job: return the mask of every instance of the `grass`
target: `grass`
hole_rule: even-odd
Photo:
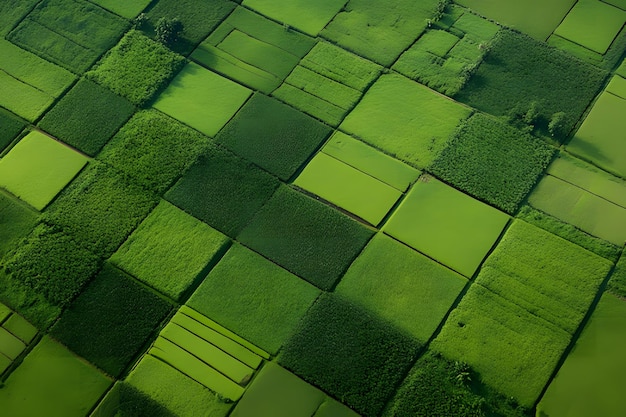
[[[497,116],[506,115],[514,117],[519,114],[524,116],[534,101],[538,107],[539,115],[536,127],[547,125],[553,114],[560,112],[565,112],[564,131],[555,139],[562,140],[567,135],[598,91],[607,73],[603,70],[579,60],[561,51],[534,40],[528,36],[508,30],[502,30],[496,36],[491,49],[474,75],[455,98],[474,107]],[[558,90],[552,88],[555,84],[560,86]]]
[[[19,23],[22,19],[39,1],[37,0],[9,0],[1,2],[0,6],[0,35],[5,36],[10,32],[13,27]]]
[[[282,349],[277,362],[336,398],[341,398],[343,402],[365,417],[379,415],[402,375],[408,368],[415,357],[419,345],[403,333],[374,316],[342,299],[331,294],[325,294],[314,304],[298,327],[296,332]]]
[[[292,333],[298,322],[319,294],[319,290],[247,248],[235,245],[213,269],[188,301],[188,305],[214,320],[270,353],[276,353],[283,343]]]
[[[396,2],[392,5],[381,6],[381,4],[364,0],[350,0],[344,7],[322,31],[321,36],[346,49],[380,64],[387,66],[391,65],[396,59],[417,37],[427,26],[428,19],[432,18],[437,1],[433,0],[418,2],[403,0]]]
[[[87,76],[121,96],[126,98],[137,106],[141,106],[150,101],[158,92],[164,88],[167,84],[185,64],[185,59],[172,51],[162,44],[149,38],[138,31],[132,30],[127,33],[116,46],[112,48],[94,68],[88,72]]]
[[[111,258],[111,262],[146,284],[175,300],[181,301],[199,280],[204,278],[207,269],[225,249],[228,239],[220,233],[165,201],[162,201],[131,235]]]
[[[530,191],[551,160],[555,150],[544,142],[505,123],[480,113],[477,113],[464,122],[449,145],[431,167],[431,171],[440,178],[460,189],[509,213],[514,213],[520,203]]]
[[[277,176],[284,181],[288,180],[322,143],[330,133],[330,128],[315,120],[272,98],[257,93],[245,104],[241,110],[224,128],[217,137],[217,142],[223,145],[235,153]]]
[[[123,98],[115,94],[105,87],[99,85],[88,79],[81,79],[44,117],[39,124],[42,129],[54,135],[66,143],[91,156],[95,156],[115,133],[131,116],[135,110],[134,106]]]
[[[605,91],[606,91],[623,99],[626,99],[626,78],[619,76],[613,76],[607,86]]]
[[[87,164],[87,159],[73,150],[38,131],[33,131],[18,142],[7,155],[0,160],[0,186],[7,190],[39,211],[43,210],[56,196],[78,173]]]
[[[154,330],[170,311],[171,305],[133,280],[132,278],[113,266],[106,264],[98,275],[63,313],[59,320],[52,328],[50,334],[72,350],[96,365],[112,376],[119,377],[151,335]]]
[[[3,150],[11,144],[11,143],[25,127],[26,123],[20,119],[9,112],[8,111],[0,110],[0,155]]]
[[[575,3],[575,0],[559,0],[547,3],[540,0],[531,0],[523,3],[513,0],[459,0],[458,4],[469,8],[484,16],[521,31],[530,35],[537,40],[543,41],[547,39],[560,23]],[[536,16],[538,11],[540,11],[540,17]]]
[[[175,415],[166,408],[154,400],[125,381],[117,381],[114,385],[91,413],[91,417],[111,417],[113,414],[116,417],[133,417],[139,415],[148,415],[156,417],[175,417]]]
[[[468,116],[471,111],[455,102],[437,94],[423,86],[399,75],[389,74],[381,77],[370,89],[357,106],[346,118],[340,126],[340,129],[355,136],[395,157],[419,168],[428,167],[443,149],[460,121]]]
[[[338,285],[335,292],[356,304],[371,311],[379,317],[392,323],[423,343],[427,342],[467,282],[463,277],[444,267],[383,234],[377,234],[369,243],[358,258],[354,261]]]
[[[350,218],[327,206],[286,186],[282,186],[259,212],[237,238],[242,243],[323,290],[330,290],[372,236],[373,232]]]
[[[322,29],[327,25],[346,3],[346,0],[325,0],[315,3],[313,8],[306,0],[289,1],[281,0],[244,0],[242,4],[255,10],[273,19],[298,29],[311,36],[317,36]]]
[[[618,399],[620,394],[619,384],[626,367],[621,346],[625,344],[624,331],[626,327],[626,303],[609,294],[605,293],[573,349],[560,369],[537,407],[538,416],[545,416],[563,412],[568,413],[598,413],[608,416],[621,414],[621,409]]]
[[[230,416],[235,417],[271,416],[276,417],[308,417],[312,415],[324,400],[325,396],[323,392],[299,378],[275,363],[271,362],[266,364],[250,386],[246,393],[236,406]]]
[[[160,96],[156,100],[153,107],[177,119],[195,129],[211,137],[215,136],[218,132],[231,118],[251,95],[251,91],[246,88],[216,74],[194,63],[190,62],[183,68]]]
[[[11,415],[18,416],[39,415],[44,414],[51,417],[76,417],[86,415],[110,386],[113,381],[46,335],[28,355],[20,366],[6,380],[0,394],[0,401],[3,405],[3,410]]]
[[[158,111],[152,110],[145,110],[137,113],[120,129],[98,156],[98,159],[112,166],[128,175],[133,181],[156,193],[161,194],[171,187],[178,178],[192,165],[202,152],[209,147],[209,138]]]
[[[331,156],[364,173],[402,192],[406,191],[410,184],[414,182],[421,172],[342,132],[336,131],[326,143],[321,151],[325,154]]]
[[[140,13],[150,4],[150,0],[89,0],[92,2],[101,6],[102,7],[127,19],[133,19]]]
[[[569,152],[588,160],[622,178],[626,178],[626,159],[624,155],[625,146],[621,133],[626,127],[624,119],[618,116],[626,109],[626,100],[608,92],[603,92],[596,101],[583,123],[569,143],[566,148]]]
[[[623,252],[613,271],[610,279],[607,286],[607,291],[621,298],[626,298],[626,256]]]
[[[214,228],[231,237],[237,236],[255,214],[272,195],[280,183],[277,179],[259,168],[229,152],[213,146],[204,153],[198,160],[166,194],[166,199],[195,217],[205,222]]]
[[[3,94],[0,98],[0,106],[4,107],[23,118],[33,122],[53,103],[54,98],[43,92],[15,78],[3,71],[0,71],[0,84],[3,90]]]
[[[553,33],[585,47],[602,55],[606,52],[618,33],[622,28],[626,19],[626,11],[621,10],[605,3],[595,0],[580,0],[574,6]]]
[[[403,193],[325,153],[318,153],[306,166],[292,184],[315,194],[332,203],[358,216],[373,225],[379,224]]]
[[[88,249],[101,258],[107,258],[114,253],[129,235],[157,204],[157,198],[140,187],[131,183],[124,177],[107,166],[97,163],[92,163],[89,168],[68,187],[47,211],[44,217],[45,222],[60,228],[82,246]]]
[[[14,313],[8,318],[4,322],[2,326],[5,329],[22,341],[23,343],[27,344],[31,343],[34,339],[38,332],[37,328],[31,324],[22,317]]]
[[[4,193],[0,193],[0,260],[7,253],[31,231],[36,224],[38,216],[34,211],[19,203]]]
[[[506,214],[478,201],[431,177],[424,177],[416,183],[384,226],[384,232],[467,277],[471,278],[485,256],[494,244],[510,218]]]

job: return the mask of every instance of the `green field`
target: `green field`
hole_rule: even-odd
[[[26,126],[25,122],[11,113],[0,108],[0,155],[3,151],[13,141],[24,128]]]
[[[468,196],[429,176],[423,176],[412,188],[383,228],[384,232],[467,277],[471,278],[485,256],[496,241],[509,219],[506,214]]]
[[[231,118],[251,95],[251,91],[246,88],[203,68],[197,64],[190,62],[177,75],[162,94],[158,96],[154,104],[155,108],[177,119],[191,127],[211,137],[215,136],[218,132]]]
[[[292,184],[319,196],[333,204],[355,214],[373,225],[378,225],[400,197],[402,193],[388,185],[362,172],[327,154],[320,152],[309,162]]]
[[[88,0],[93,3],[97,4],[106,9],[123,17],[128,19],[132,19],[145,9],[149,4],[151,0]]]
[[[431,260],[408,247],[383,234],[377,234],[350,267],[336,288],[336,293],[373,312],[402,329],[423,343],[429,339],[467,282],[463,277]]]
[[[626,128],[626,121],[620,116],[626,109],[626,99],[607,92],[603,92],[598,98],[581,126],[567,146],[569,152],[588,160],[605,169],[626,179],[626,143],[623,139],[623,133]]]
[[[87,162],[87,158],[48,136],[38,131],[33,131],[25,137],[4,157],[0,161],[0,186],[40,211],[47,206],[66,185],[74,178]]]
[[[545,393],[537,408],[537,417],[549,416],[554,417],[598,415],[616,417],[622,414],[620,397],[622,376],[626,369],[626,364],[623,353],[626,325],[626,302],[606,293],[602,298],[573,349]]]
[[[36,0],[7,0],[0,3],[0,34],[3,37],[8,34],[13,27],[18,24],[23,17],[40,1]]]
[[[0,259],[16,244],[32,230],[36,223],[38,217],[36,212],[25,205],[21,204],[12,197],[0,191]]]
[[[217,261],[228,245],[228,239],[220,233],[167,202],[163,200],[137,228],[111,258],[113,263],[142,282],[173,299],[179,301],[203,279],[209,267]]]
[[[408,79],[394,74],[382,75],[377,82],[373,85],[354,110],[350,113],[338,128],[355,136],[397,158],[419,168],[428,167],[444,148],[459,122],[471,114],[471,110]]]

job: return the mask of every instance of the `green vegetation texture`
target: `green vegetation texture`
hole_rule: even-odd
[[[607,291],[608,291],[622,299],[626,299],[626,256],[623,252],[613,271],[610,279],[607,286]]]
[[[8,112],[0,109],[0,154],[18,135],[22,131],[26,125],[25,122]]]
[[[18,24],[22,19],[40,0],[7,0],[0,3],[0,35],[5,36],[12,30],[14,26]]]
[[[102,7],[127,19],[133,19],[143,10],[150,4],[151,0],[89,0],[92,2],[101,6]]]
[[[36,212],[22,204],[16,201],[12,197],[0,192],[0,260],[8,252],[24,237],[32,230],[36,223],[38,217]]]

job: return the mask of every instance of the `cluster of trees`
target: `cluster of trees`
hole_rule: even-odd
[[[177,42],[182,34],[183,30],[183,24],[177,17],[171,18],[161,17],[154,26],[154,31],[155,39],[165,45],[170,46]],[[141,13],[135,18],[134,27],[139,30],[143,30],[147,28],[149,24],[149,18],[145,13]]]

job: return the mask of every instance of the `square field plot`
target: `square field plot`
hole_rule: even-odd
[[[444,148],[459,122],[469,116],[471,110],[417,83],[398,75],[392,74],[382,76],[370,89],[356,107],[346,118],[340,126],[340,129],[355,136],[395,157],[419,168],[428,167]]]
[[[330,128],[316,120],[274,99],[258,93],[249,100],[237,114],[224,128],[217,137],[217,142],[223,145],[242,157],[252,162],[277,176],[286,182],[321,144],[331,132]]]
[[[0,160],[0,186],[12,193],[38,210],[44,209],[66,185],[74,178],[87,162],[87,158],[41,132],[33,131],[25,137]]]
[[[242,243],[320,288],[329,291],[362,249],[373,234],[372,230],[334,209],[287,186],[281,186],[269,201],[257,214],[237,238]]]
[[[325,27],[342,8],[348,0],[321,0],[314,2],[306,0],[244,0],[242,4],[253,9],[266,16],[283,23],[296,28],[312,36],[317,36],[320,31]]]
[[[385,225],[383,231],[469,278],[470,279],[499,236],[509,219],[508,215],[472,198],[433,178],[427,176],[421,178],[413,187]]]
[[[283,343],[292,333],[296,325],[320,292],[317,288],[245,247],[235,245],[230,250],[214,268],[190,298],[187,304],[191,307],[209,317],[255,344],[271,353],[276,353]]]
[[[0,392],[0,400],[3,412],[10,416],[21,417],[39,416],[43,415],[51,417],[85,417],[111,384],[111,380],[94,367],[83,360],[46,335],[28,355],[20,366],[9,376]]]
[[[197,64],[190,62],[180,72],[169,85],[167,89],[157,98],[154,107],[205,134],[212,137],[225,125],[251,95],[251,91],[246,88],[210,71],[205,69]]]
[[[111,258],[112,262],[128,273],[162,293],[176,300],[181,300],[187,291],[202,279],[211,265],[211,261],[225,251],[228,240],[224,235],[167,202],[162,201],[140,225]]]
[[[356,215],[375,226],[379,224],[402,194],[400,191],[362,172],[327,154],[320,152],[310,161],[293,183],[296,186],[313,193],[334,204]]]
[[[621,177],[626,179],[626,138],[624,134],[626,130],[626,120],[623,116],[626,111],[626,99],[606,91],[601,94],[583,123],[566,148],[569,152],[588,160],[601,167]]]
[[[383,234],[377,234],[350,267],[336,288],[335,292],[371,311],[402,329],[423,343],[429,339],[467,282],[464,277],[446,268],[408,247]]]

